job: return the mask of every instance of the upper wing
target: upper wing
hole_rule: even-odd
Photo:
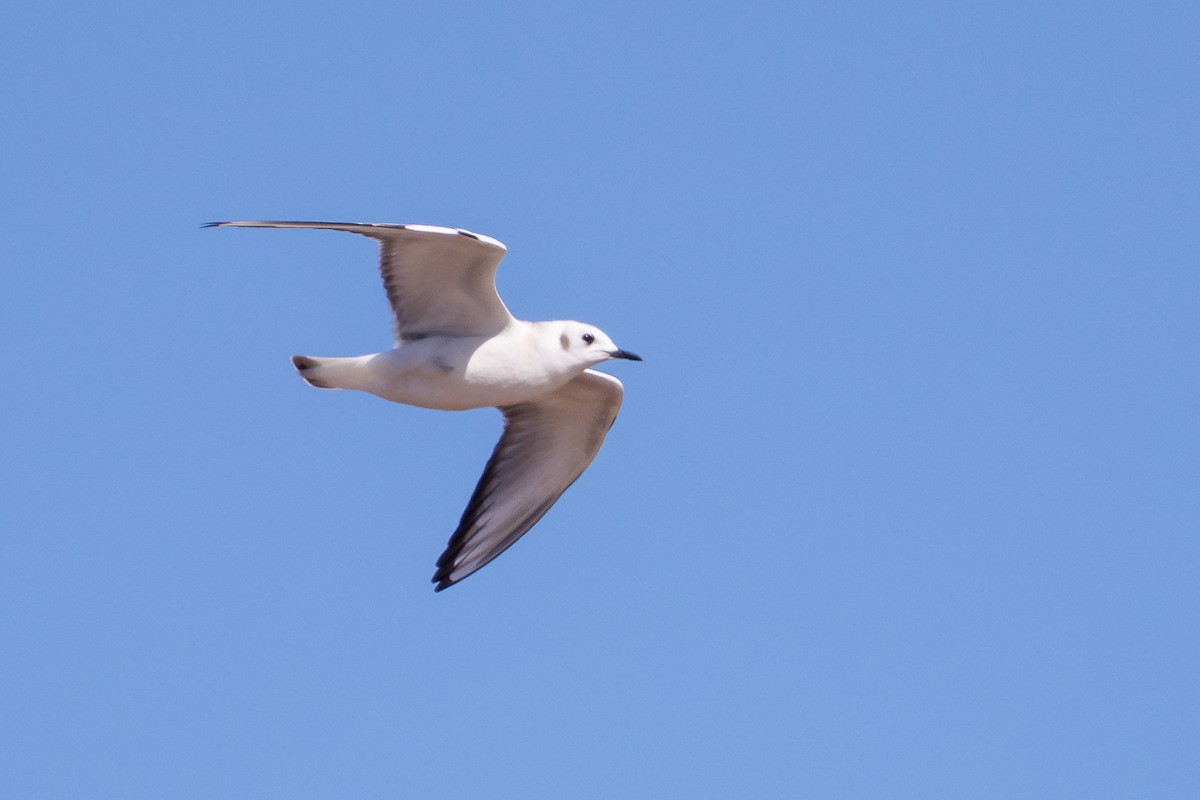
[[[624,395],[621,382],[612,376],[588,370],[542,400],[502,408],[506,427],[447,547],[439,559],[433,579],[439,592],[488,564],[527,532],[593,461],[616,417]]]
[[[496,268],[507,250],[499,240],[460,229],[435,226],[293,221],[231,221],[210,223],[206,227],[219,226],[330,229],[363,235],[380,241],[380,270],[393,312],[396,341],[401,343],[435,335],[462,336],[489,336],[499,332],[514,319],[497,294],[494,279]]]

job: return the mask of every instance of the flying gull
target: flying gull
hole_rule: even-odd
[[[507,248],[498,240],[462,229],[421,225],[278,221],[209,222],[206,226],[330,229],[363,235],[380,242],[380,272],[393,311],[395,346],[391,351],[346,358],[295,356],[291,360],[303,379],[317,388],[362,390],[397,403],[450,411],[497,406],[505,418],[504,430],[431,579],[439,592],[486,566],[532,528],[594,459],[617,415],[624,394],[620,380],[589,368],[612,359],[642,360],[639,356],[619,348],[597,327],[574,321],[529,322],[515,319],[501,301],[493,279]]]

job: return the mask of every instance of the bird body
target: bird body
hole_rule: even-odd
[[[207,226],[334,229],[367,236],[380,242],[380,270],[392,309],[396,344],[393,350],[353,357],[293,356],[293,364],[305,381],[318,388],[362,390],[396,403],[446,411],[495,406],[505,415],[505,429],[439,562],[433,579],[439,591],[479,570],[529,530],[594,459],[621,406],[623,389],[619,380],[590,368],[610,359],[642,360],[617,346],[596,327],[573,321],[527,322],[513,318],[495,291],[494,273],[507,248],[495,239],[460,229],[431,226],[348,223],[240,221],[211,223]]]
[[[357,389],[393,402],[439,410],[462,410],[487,407],[499,407],[538,400],[574,378],[589,365],[563,350],[551,323],[514,323],[493,336],[463,337],[431,336],[401,345],[389,351],[348,358],[293,357],[298,370],[310,384],[323,388]]]

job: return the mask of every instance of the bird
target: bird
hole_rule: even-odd
[[[642,361],[642,357],[616,346],[610,337],[595,326],[575,321],[522,321],[512,316],[497,292],[494,273],[508,249],[498,239],[459,228],[428,225],[294,221],[227,221],[206,223],[203,227],[317,229],[355,233],[379,242],[379,268],[393,317],[394,348],[387,351],[352,357],[292,356],[292,363],[302,379],[315,388],[361,390],[396,403],[444,411],[497,407],[504,417],[503,431],[431,577],[437,593],[465,579],[498,557],[530,530],[594,460],[622,405],[623,385],[617,378],[591,368],[614,359]]]

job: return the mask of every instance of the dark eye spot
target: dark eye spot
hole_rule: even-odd
[[[595,339],[594,335],[590,333],[586,333],[582,335],[582,339],[585,343],[585,344],[589,345],[593,343]]]

